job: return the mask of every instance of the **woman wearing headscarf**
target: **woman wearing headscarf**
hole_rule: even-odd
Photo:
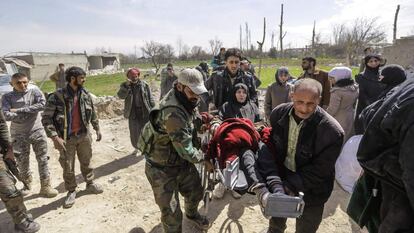
[[[379,55],[374,54],[370,54],[365,57],[365,64],[366,66],[364,71],[356,76],[355,80],[359,85],[359,93],[354,125],[356,134],[363,134],[364,131],[362,122],[359,119],[359,115],[363,110],[364,108],[378,100],[380,95],[384,89],[384,85],[379,80],[379,70],[381,59]]]
[[[337,120],[342,127],[345,133],[344,142],[345,142],[353,135],[354,129],[353,122],[354,124],[354,119],[356,103],[359,93],[358,86],[352,78],[352,72],[350,68],[346,67],[335,67],[329,71],[328,75],[330,79],[333,86],[331,89],[331,96],[329,105],[326,111]]]
[[[233,92],[231,96],[229,101],[224,104],[219,110],[219,116],[222,121],[229,118],[243,118],[250,119],[254,123],[261,121],[259,110],[256,104],[250,101],[248,89],[246,85],[242,83],[237,83],[233,88]]]
[[[276,70],[275,77],[275,82],[268,86],[265,97],[264,110],[266,119],[269,119],[270,114],[273,109],[280,104],[290,102],[290,98],[289,93],[290,93],[291,85],[287,81],[292,78],[287,67],[280,67],[280,68]]]

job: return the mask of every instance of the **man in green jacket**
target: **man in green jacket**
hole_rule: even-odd
[[[178,74],[178,81],[174,87],[161,101],[158,107],[154,108],[150,114],[150,121],[144,127],[138,144],[139,148],[146,158],[146,162],[145,173],[153,189],[155,200],[161,211],[161,220],[165,233],[176,232],[182,232],[182,214],[179,202],[179,193],[184,197],[186,217],[200,228],[206,230],[209,226],[209,221],[198,213],[198,205],[202,198],[203,192],[199,175],[194,164],[204,161],[204,157],[201,151],[196,147],[197,143],[196,131],[193,122],[197,113],[197,106],[200,101],[200,96],[207,92],[203,82],[202,74],[197,69],[185,69]]]
[[[42,123],[45,129],[47,136],[51,138],[55,148],[59,150],[60,154],[59,161],[63,169],[63,176],[66,190],[68,191],[63,207],[68,208],[72,207],[75,201],[77,184],[74,171],[75,155],[77,154],[80,164],[80,169],[86,183],[87,190],[92,193],[98,194],[103,192],[102,188],[97,184],[93,182],[94,177],[93,170],[90,164],[92,156],[92,138],[89,125],[92,124],[97,136],[97,141],[101,140],[102,136],[100,132],[98,119],[94,107],[90,93],[83,88],[83,85],[86,80],[86,74],[84,70],[78,67],[71,67],[66,72],[66,76],[67,86],[56,91],[49,96],[42,117]]]

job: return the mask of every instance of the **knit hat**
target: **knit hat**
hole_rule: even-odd
[[[381,71],[381,76],[383,76],[383,77],[380,82],[386,84],[386,85],[395,86],[405,81],[406,79],[406,74],[404,69],[402,66],[394,64],[392,64],[385,66]]]
[[[331,69],[328,74],[329,77],[333,77],[335,80],[337,82],[344,79],[351,79],[352,75],[352,71],[350,68],[346,67],[335,67]]]
[[[138,74],[139,77],[140,73],[140,70],[139,69],[134,67],[134,68],[127,69],[129,70],[127,71],[126,75],[128,78],[131,73],[133,75]]]

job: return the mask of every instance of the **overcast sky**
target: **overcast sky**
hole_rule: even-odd
[[[112,52],[133,53],[135,45],[140,56],[140,48],[144,42],[152,40],[177,46],[178,37],[190,47],[197,44],[209,51],[208,40],[216,37],[223,41],[225,47],[239,47],[239,26],[248,22],[251,29],[252,42],[262,39],[263,17],[267,19],[267,36],[264,48],[270,48],[270,35],[273,30],[277,35],[280,16],[280,0],[205,0],[201,1],[191,0],[87,0],[33,0],[29,1],[19,0],[0,0],[0,55],[20,51],[61,52],[84,52],[92,53],[99,47],[110,48]],[[329,1],[315,0],[284,1],[285,22],[284,28],[287,32],[285,39],[285,47],[300,47],[310,43],[312,33],[313,21],[316,20],[316,30],[321,33],[323,41],[329,42],[333,25],[344,22],[350,22],[359,17],[378,17],[378,23],[382,25],[388,36],[388,42],[392,41],[392,25],[397,4],[401,5],[398,21],[398,36],[414,35],[414,0],[333,0]]]

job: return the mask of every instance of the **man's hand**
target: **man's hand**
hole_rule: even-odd
[[[208,160],[204,160],[204,164],[206,171],[211,172],[213,172],[214,171],[214,167],[212,163]]]
[[[296,196],[294,192],[290,190],[287,186],[284,186],[285,193],[290,196]]]
[[[15,161],[14,153],[13,152],[13,148],[10,146],[9,146],[5,155],[5,159],[10,159],[14,161]]]
[[[96,133],[97,139],[96,140],[97,142],[101,141],[102,137],[102,135],[99,129],[98,131],[97,129]]]
[[[54,143],[54,148],[58,150],[62,150],[66,152],[65,141],[61,138],[57,136],[53,136],[55,137],[52,137],[53,145]]]
[[[15,113],[17,112],[17,109],[10,109],[10,112]]]

